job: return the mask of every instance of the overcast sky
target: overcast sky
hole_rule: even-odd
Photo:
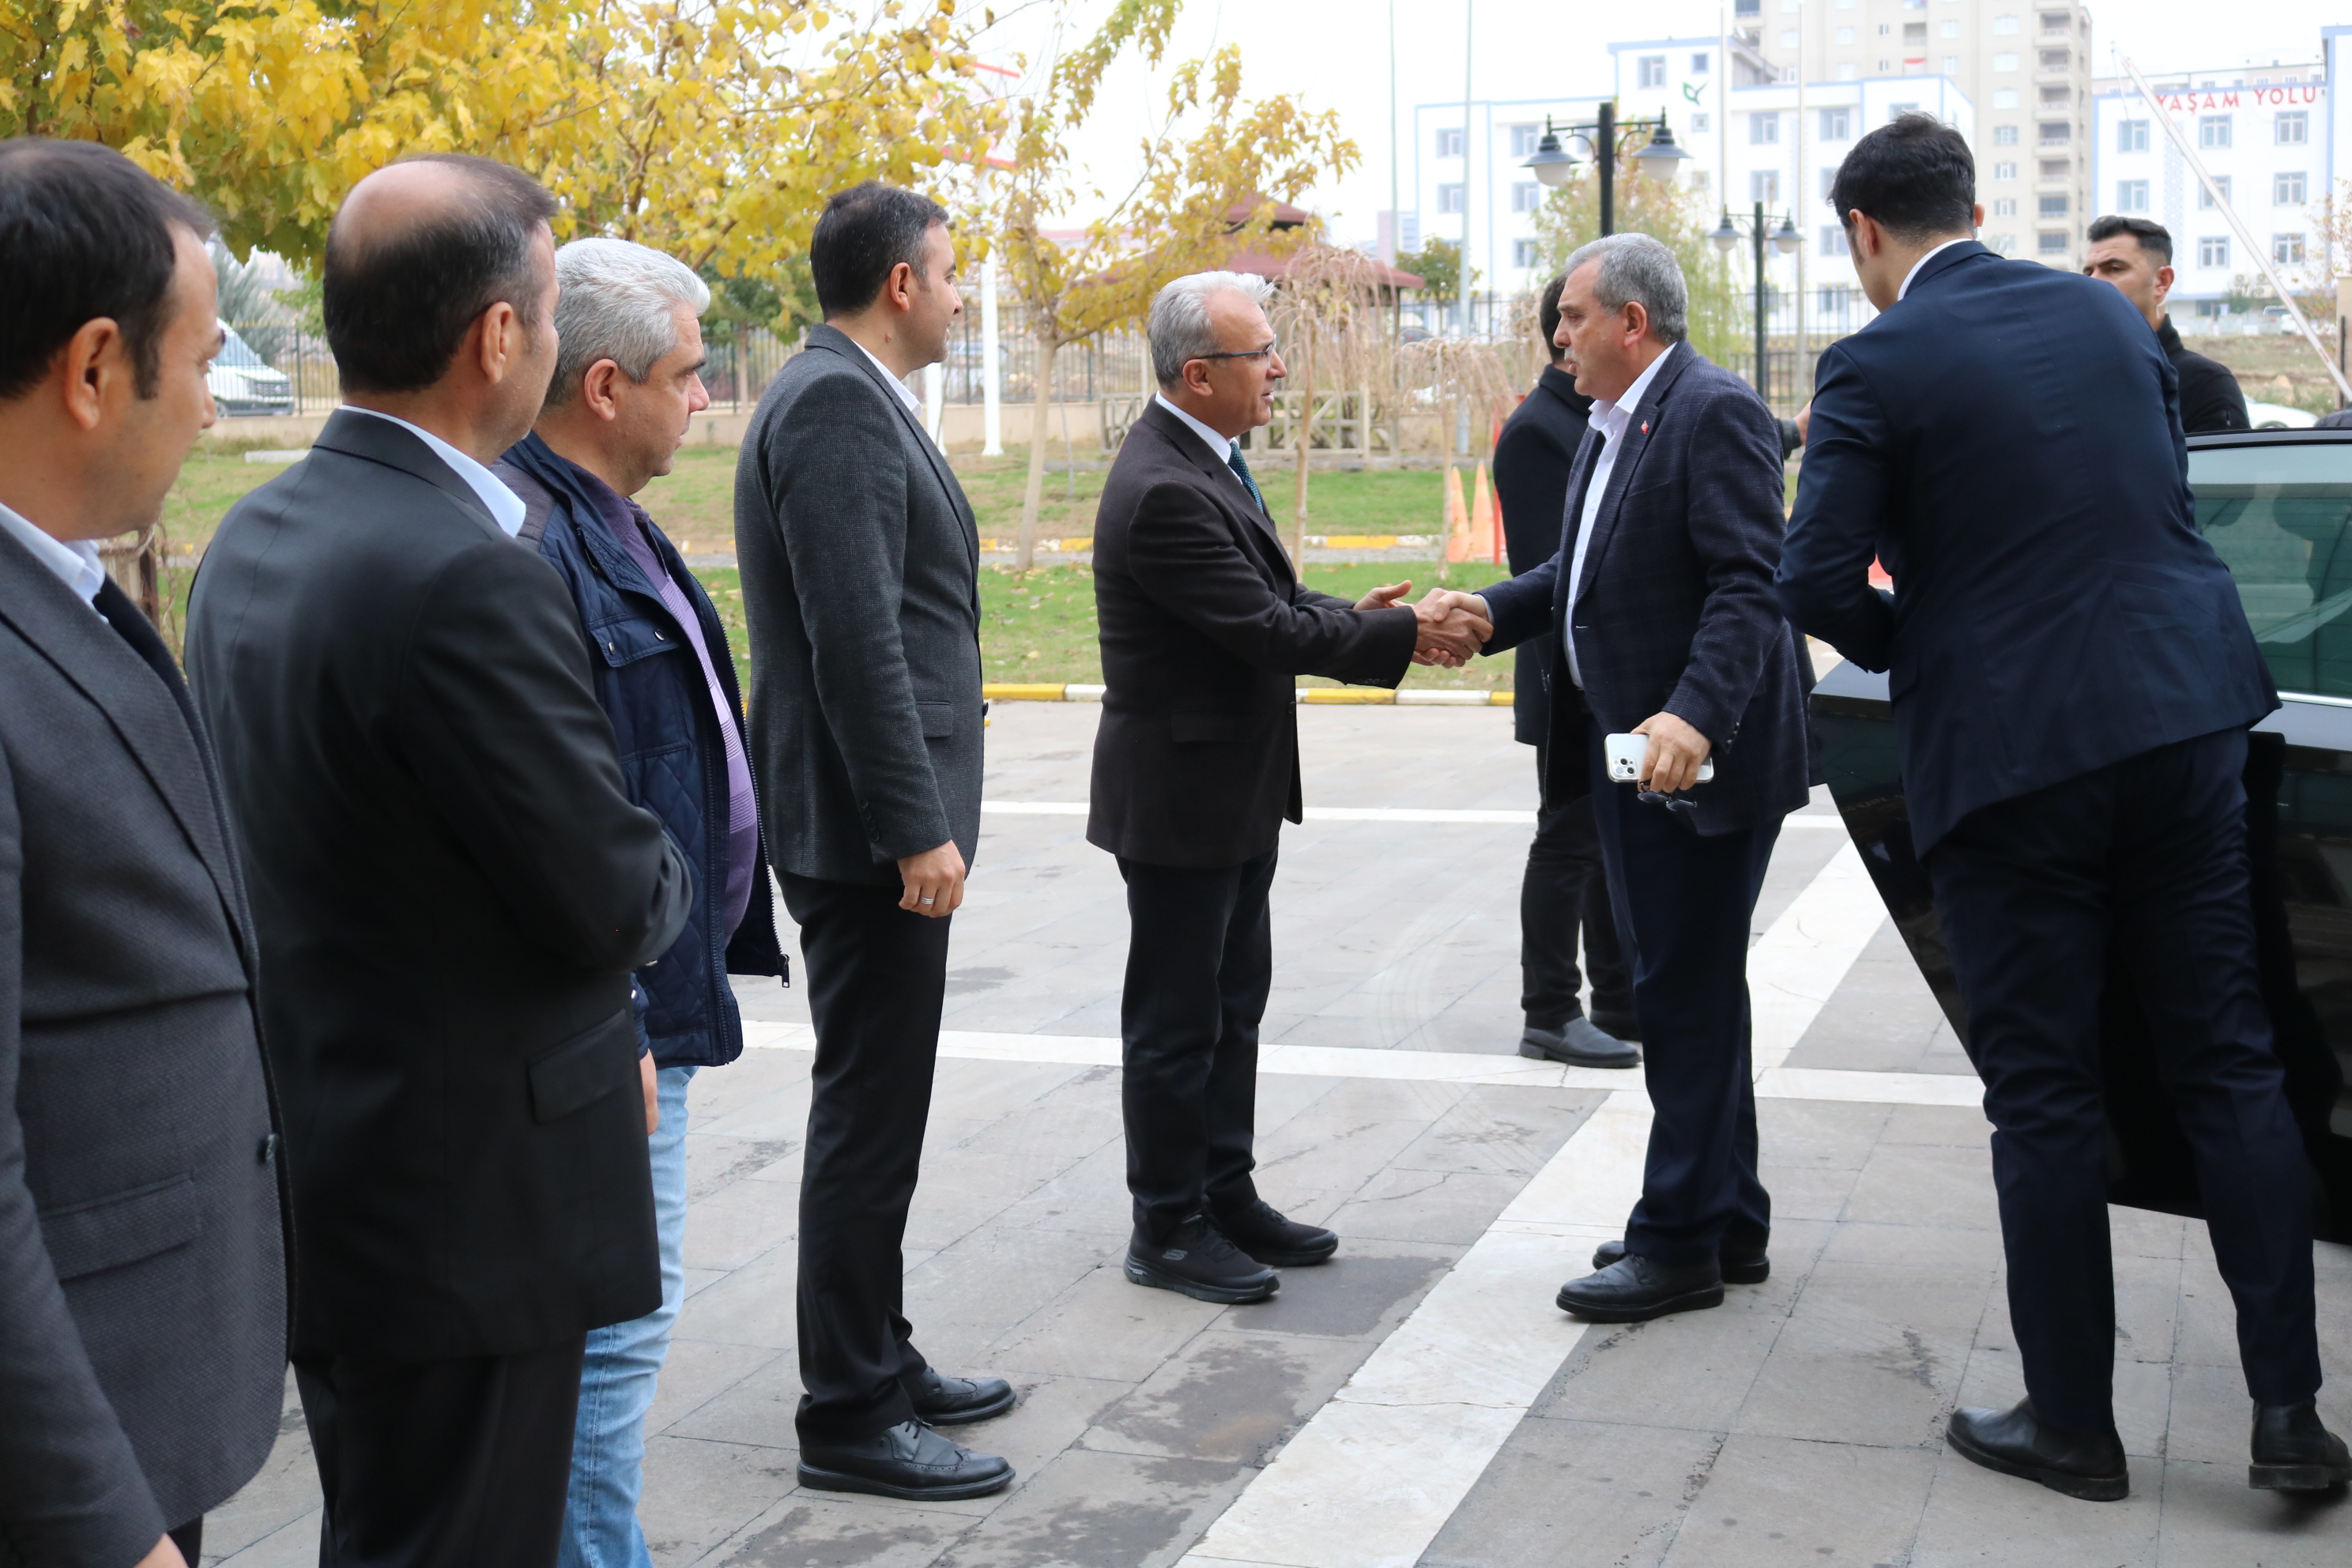
[[[1388,0],[1189,0],[1171,59],[1199,57],[1229,41],[1243,47],[1245,90],[1255,96],[1285,91],[1337,112],[1364,157],[1355,173],[1315,191],[1308,198],[1343,241],[1372,237],[1378,212],[1391,206],[1391,44]],[[1408,130],[1412,106],[1463,97],[1465,12],[1472,27],[1470,89],[1475,98],[1520,98],[1605,91],[1610,80],[1608,42],[1648,37],[1715,35],[1720,12],[1714,0],[1654,0],[1638,7],[1592,4],[1590,0],[1394,0],[1396,103]],[[2352,0],[2249,0],[2222,7],[2209,0],[2110,0],[2092,6],[2096,73],[2109,74],[2120,51],[2153,73],[2316,59],[2321,26],[2352,22]],[[1115,79],[1084,142],[1098,184],[1114,189],[1133,170],[1135,142],[1154,123],[1164,99],[1139,69]],[[1024,49],[1041,58],[1050,7],[1040,2],[1013,12],[996,31],[999,59]],[[1109,0],[1076,0],[1073,18],[1081,26],[1108,11]]]

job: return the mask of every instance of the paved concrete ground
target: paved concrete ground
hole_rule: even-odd
[[[799,1491],[793,1484],[793,1234],[808,1068],[800,992],[745,988],[760,1047],[697,1079],[692,1099],[689,1298],[653,1420],[644,1520],[658,1564],[729,1564],[1201,1565],[1784,1563],[2337,1564],[2352,1555],[2352,1518],[2337,1504],[2295,1505],[2243,1488],[2244,1396],[2234,1368],[2228,1304],[2198,1226],[2117,1209],[2118,1410],[2137,1491],[2124,1505],[2077,1504],[1951,1459],[1938,1436],[1953,1400],[2008,1403],[2018,1392],[1980,1117],[1967,1106],[1966,1064],[1890,929],[1821,956],[1827,1003],[1807,1012],[1776,1096],[1760,1101],[1766,1180],[1777,1199],[1773,1279],[1712,1311],[1581,1335],[1549,1305],[1639,1166],[1639,1078],[1580,1072],[1515,1082],[1517,889],[1526,830],[1507,825],[1318,821],[1287,830],[1276,898],[1276,975],[1266,1040],[1329,1051],[1329,1074],[1267,1070],[1260,1092],[1262,1184],[1277,1205],[1344,1233],[1333,1265],[1290,1272],[1273,1303],[1222,1310],[1126,1284],[1116,1268],[1127,1229],[1113,1058],[1126,924],[1119,879],[1073,816],[991,814],[950,963],[950,1031],[907,1253],[908,1313],[938,1365],[1012,1376],[1024,1403],[968,1439],[1013,1458],[1022,1482],[1000,1498],[923,1507]],[[1505,710],[1307,710],[1300,713],[1312,805],[1451,809],[1531,807],[1531,752],[1511,743]],[[286,1434],[264,1474],[210,1521],[207,1559],[256,1567],[315,1560],[316,1495],[298,1409],[289,1401]],[[1084,799],[1092,705],[1000,705],[991,737],[990,798],[1022,804]],[[1842,833],[1786,831],[1755,924],[1778,938],[1807,921],[1806,889],[1832,888]],[[2323,1348],[2336,1383],[2322,1408],[2352,1426],[2352,1261],[2322,1247]],[[1514,1361],[1534,1373],[1515,1394],[1391,1395],[1400,1363],[1467,1384]],[[1299,1500],[1366,1497],[1300,1542]]]

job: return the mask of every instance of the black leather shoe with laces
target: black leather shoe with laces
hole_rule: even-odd
[[[1279,1288],[1279,1276],[1238,1248],[1206,1215],[1188,1215],[1168,1237],[1155,1241],[1138,1227],[1123,1266],[1127,1279],[1139,1285],[1177,1291],[1201,1300],[1229,1304],[1264,1300]]]
[[[2128,1496],[2127,1467],[2119,1436],[2112,1428],[2098,1434],[2063,1433],[2041,1422],[2027,1400],[2006,1411],[1970,1406],[1954,1411],[1948,1426],[1948,1441],[1952,1448],[1979,1466],[2035,1482],[2064,1495],[2086,1500],[2116,1501]]]
[[[1748,1285],[1764,1282],[1769,1276],[1769,1258],[1765,1247],[1742,1246],[1726,1242],[1719,1247],[1718,1260],[1721,1276],[1725,1283]],[[1595,1270],[1604,1270],[1625,1256],[1625,1246],[1622,1238],[1602,1243],[1594,1251],[1591,1261]]]
[[[940,1426],[967,1424],[988,1419],[1012,1410],[1016,1399],[1012,1384],[999,1378],[966,1379],[942,1376],[936,1369],[927,1367],[913,1402],[917,1416],[927,1425]]]
[[[867,1493],[911,1500],[967,1499],[991,1494],[1010,1485],[1015,1476],[1013,1467],[1002,1458],[967,1450],[918,1420],[909,1420],[869,1438],[847,1443],[803,1443],[798,1468],[799,1484],[819,1489]]]
[[[1335,1254],[1339,1240],[1332,1231],[1288,1219],[1260,1198],[1242,1208],[1217,1210],[1213,1223],[1235,1246],[1257,1262],[1271,1268],[1302,1267],[1323,1263]]]
[[[2313,1402],[2299,1405],[2256,1406],[2253,1417],[2249,1485],[2256,1489],[2331,1491],[2352,1484],[2352,1455],[2344,1439],[2329,1432],[2321,1422]]]
[[[1719,1306],[1723,1300],[1723,1279],[1717,1263],[1712,1258],[1691,1264],[1671,1264],[1630,1253],[1607,1268],[1563,1285],[1555,1301],[1559,1308],[1592,1322],[1638,1322],[1677,1312]]]

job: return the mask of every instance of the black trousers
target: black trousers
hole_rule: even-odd
[[[2308,1165],[2287,1101],[2258,982],[2245,843],[2245,733],[2232,730],[2160,748],[2036,793],[1970,812],[1926,858],[1969,1019],[1969,1051],[1982,1079],[2008,1268],[2008,1293],[2027,1393],[2038,1415],[2063,1430],[2096,1433],[2111,1427],[2114,1332],[2099,1016],[2111,953],[2145,1007],[2157,1066],[2189,1144],[2218,1264],[2235,1301],[2242,1363],[2251,1395],[2263,1404],[2300,1404],[2318,1390]]]
[[[1581,793],[1553,786],[1548,742],[1538,748],[1540,802],[1535,836],[1529,847],[1521,891],[1523,1012],[1529,1026],[1554,1029],[1582,1015],[1580,994],[1584,978],[1578,964],[1580,925],[1592,984],[1592,1005],[1598,1013],[1633,1012],[1632,978],[1615,929],[1591,800]],[[1584,767],[1580,756],[1573,762],[1580,779]]]
[[[927,918],[898,908],[901,887],[822,880],[786,873],[780,877],[784,901],[799,930],[817,1047],[799,1211],[798,1351],[804,1391],[795,1422],[803,1441],[856,1441],[912,1418],[912,1394],[927,1365],[903,1314],[903,1236],[919,1172],[935,1068],[951,918]]]
[[[1589,756],[1595,817],[1620,936],[1631,949],[1635,1008],[1642,1023],[1645,1084],[1654,1110],[1642,1196],[1627,1224],[1627,1249],[1662,1261],[1687,1262],[1713,1257],[1727,1239],[1738,1246],[1762,1246],[1769,1234],[1770,1201],[1757,1174],[1758,1144],[1751,1070],[1749,1005],[1745,973],[1752,914],[1780,824],[1777,820],[1725,835],[1701,837],[1664,805],[1639,802],[1634,788],[1607,780],[1601,724],[1590,725]]]
[[[1269,893],[1277,857],[1270,852],[1234,866],[1204,869],[1171,868],[1118,858],[1127,889],[1132,931],[1121,1005],[1123,1052],[1122,1103],[1135,1225],[1149,1239],[1160,1240],[1192,1213],[1245,1206],[1257,1196],[1252,1178],[1258,1031],[1271,985]]]
[[[546,1349],[501,1356],[411,1361],[348,1356],[296,1357],[293,1364],[324,1496],[320,1568],[551,1568],[557,1563],[570,1472],[585,1334]]]

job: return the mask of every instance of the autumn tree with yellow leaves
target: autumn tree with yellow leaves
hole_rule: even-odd
[[[1030,569],[1042,497],[1054,362],[1059,351],[1114,327],[1141,321],[1156,290],[1176,276],[1218,267],[1241,248],[1282,254],[1294,240],[1271,230],[1274,202],[1294,199],[1324,174],[1352,168],[1359,154],[1330,112],[1313,113],[1287,96],[1244,101],[1239,50],[1231,47],[1176,69],[1166,90],[1164,119],[1143,142],[1133,183],[1116,199],[1081,184],[1069,150],[1112,65],[1130,50],[1148,66],[1160,64],[1181,0],[1120,0],[1084,45],[1049,61],[1040,89],[1013,104],[1011,170],[992,177],[994,250],[1027,314],[1036,344],[1032,433],[1015,570]],[[1054,214],[1097,203],[1102,213],[1072,242],[1045,232]]]

